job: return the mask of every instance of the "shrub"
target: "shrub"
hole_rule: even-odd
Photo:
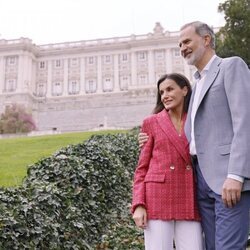
[[[129,205],[131,198],[131,183],[138,156],[137,133],[110,135],[93,135],[89,140],[77,145],[72,145],[62,149],[50,157],[44,159],[29,167],[27,175],[21,187],[17,188],[0,189],[0,249],[134,249],[142,249],[142,233],[135,228],[129,213]]]
[[[23,105],[13,104],[12,105],[6,106],[5,111],[1,116],[0,123],[0,133],[6,134],[7,133],[26,133],[36,129],[35,123],[33,119],[31,114],[28,113]]]

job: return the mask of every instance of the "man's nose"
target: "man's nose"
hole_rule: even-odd
[[[182,44],[180,47],[180,51],[181,53],[187,49],[185,48],[187,48],[185,44]]]

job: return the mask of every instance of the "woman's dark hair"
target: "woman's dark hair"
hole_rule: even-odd
[[[176,83],[181,89],[185,87],[186,86],[188,90],[187,94],[184,99],[184,102],[183,113],[186,113],[188,110],[189,103],[191,95],[192,89],[189,81],[184,75],[177,73],[173,73],[169,74],[166,74],[160,77],[160,78],[157,83],[157,99],[155,108],[153,110],[153,114],[154,114],[158,113],[164,109],[164,106],[161,100],[161,96],[159,91],[159,87],[161,83],[167,79],[170,79],[176,82]]]

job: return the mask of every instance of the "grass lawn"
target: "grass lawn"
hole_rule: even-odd
[[[26,175],[28,165],[30,165],[45,157],[49,156],[61,148],[66,146],[70,144],[76,144],[81,142],[89,138],[94,134],[98,134],[117,133],[122,131],[113,131],[109,131],[87,132],[69,133],[54,135],[41,136],[31,137],[13,138],[5,139],[0,139],[0,187],[7,187],[20,185],[24,176]]]

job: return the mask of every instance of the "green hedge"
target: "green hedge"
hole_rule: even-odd
[[[131,189],[132,179],[138,156],[137,130],[129,133],[113,135],[99,135],[93,136],[88,140],[81,144],[69,146],[60,150],[53,155],[40,161],[29,168],[27,176],[20,188],[0,189],[0,249],[130,249],[143,249],[143,244],[142,232],[136,229],[129,213],[129,206],[131,199]]]

